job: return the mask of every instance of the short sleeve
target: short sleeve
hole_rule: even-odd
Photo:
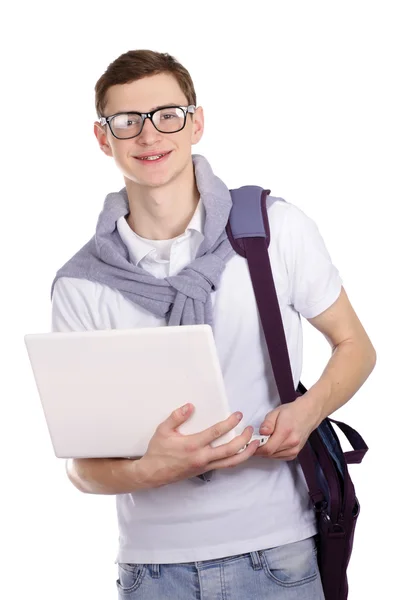
[[[342,281],[337,268],[333,264],[323,239],[314,221],[307,216],[298,208],[291,204],[287,204],[286,216],[284,228],[284,236],[286,249],[285,256],[286,266],[289,278],[290,301],[295,310],[308,319],[319,315],[332,305],[339,297],[342,286]]]
[[[93,283],[73,278],[63,278],[58,279],[54,287],[52,302],[52,332],[59,332],[82,331],[96,329],[91,309],[90,295]]]

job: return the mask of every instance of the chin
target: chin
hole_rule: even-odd
[[[142,187],[155,188],[164,186],[174,179],[174,175],[170,173],[162,175],[162,174],[145,177],[141,176],[137,176],[136,174],[124,172],[124,176],[125,180],[130,180],[134,184]]]
[[[125,172],[124,174],[127,179],[131,180],[134,184],[151,188],[161,187],[167,185],[179,177],[183,170],[184,169],[178,169],[169,169],[168,171],[156,173],[150,173],[146,176],[143,176],[143,173],[138,174]]]
[[[170,183],[170,182],[172,178],[170,177],[168,178],[159,178],[157,181],[156,179],[152,180],[148,180],[140,182],[139,185],[141,185],[150,188],[154,188],[152,189],[163,187]]]

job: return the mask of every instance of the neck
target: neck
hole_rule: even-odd
[[[136,184],[130,180],[125,179],[130,211],[127,221],[132,230],[143,238],[154,240],[165,240],[177,237],[185,231],[195,211],[199,201],[200,195],[197,188],[192,161],[191,161],[180,174],[166,185],[158,187],[147,187]]]

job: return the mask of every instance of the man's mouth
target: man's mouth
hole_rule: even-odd
[[[137,159],[143,161],[150,161],[152,162],[157,161],[170,154],[171,152],[170,150],[169,152],[157,154],[155,155],[151,155],[139,157],[134,157]]]

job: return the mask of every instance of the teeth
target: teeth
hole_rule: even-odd
[[[161,154],[159,155],[158,155],[146,157],[141,158],[141,160],[155,160],[160,158],[166,154]]]

